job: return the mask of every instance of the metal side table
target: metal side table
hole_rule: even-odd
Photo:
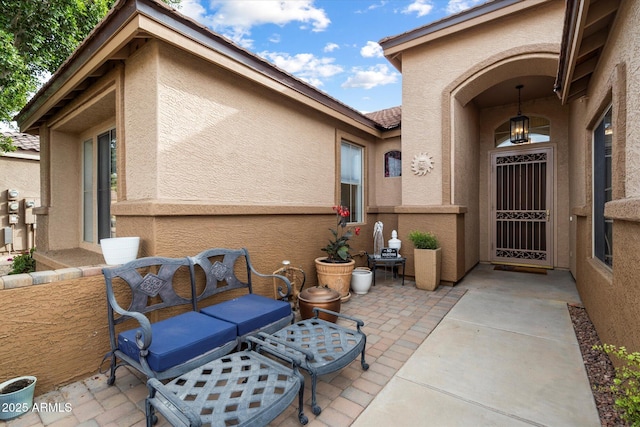
[[[373,284],[375,287],[375,278],[376,276],[375,271],[377,266],[391,266],[394,270],[394,278],[395,276],[395,267],[402,266],[402,286],[404,286],[404,281],[406,261],[406,257],[387,258],[377,257],[373,255],[367,254],[367,260],[368,266],[373,272]]]

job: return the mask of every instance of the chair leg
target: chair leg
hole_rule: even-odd
[[[115,373],[118,366],[115,354],[112,353],[111,356],[110,367],[109,372],[109,376],[107,380],[107,384],[110,386],[114,385],[116,379],[116,375]]]
[[[369,364],[367,364],[365,360],[366,340],[366,335],[363,334],[363,338],[364,342],[363,348],[361,354],[361,366],[364,371],[367,371],[369,368]]]
[[[319,405],[317,405],[316,394],[317,379],[317,375],[315,373],[311,373],[312,384],[311,386],[312,394],[311,405],[312,409],[312,413],[316,416],[320,414],[322,410],[321,409]]]

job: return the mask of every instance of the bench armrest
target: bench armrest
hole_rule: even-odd
[[[171,408],[170,406],[164,405],[167,410],[171,411],[170,417],[177,419],[186,426],[201,426],[202,422],[200,416],[191,407],[187,405],[174,394],[170,391],[158,380],[154,378],[152,378],[147,381],[147,386],[149,390],[148,404],[150,403],[161,402],[155,395],[159,394],[176,409]],[[153,406],[157,408],[154,404]]]
[[[287,293],[283,293],[282,287],[278,286],[277,292],[281,299],[284,300],[288,299],[289,296],[292,295],[292,287],[289,279],[284,276],[275,274],[264,274],[256,271],[252,265],[250,265],[251,272],[260,277],[267,278],[275,278],[281,280],[285,285],[287,289]]]
[[[107,295],[109,304],[113,311],[122,316],[130,317],[136,320],[140,325],[141,330],[136,333],[136,344],[144,354],[145,357],[147,350],[151,344],[152,340],[151,324],[149,320],[146,316],[139,312],[124,310],[117,302],[112,292],[108,292]]]

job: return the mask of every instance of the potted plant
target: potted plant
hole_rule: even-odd
[[[33,399],[36,382],[36,377],[32,376],[22,376],[0,383],[0,420],[8,420],[19,416],[26,412],[30,411],[33,405]]]
[[[409,240],[414,244],[414,264],[416,287],[420,289],[428,290],[432,291],[436,289],[440,281],[441,257],[441,249],[438,244],[437,238],[433,233],[418,231],[411,231],[408,236]]]
[[[315,259],[318,282],[319,286],[326,286],[337,291],[340,294],[342,303],[346,301],[350,298],[349,288],[351,281],[351,276],[356,262],[352,258],[350,252],[349,239],[360,234],[360,227],[347,227],[347,219],[350,214],[349,209],[344,206],[334,206],[333,209],[336,214],[337,221],[337,225],[335,229],[330,229],[333,238],[329,240],[328,244],[321,250],[327,253],[327,257],[320,257]]]

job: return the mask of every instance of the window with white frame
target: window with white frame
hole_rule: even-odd
[[[115,237],[115,218],[111,214],[110,206],[116,193],[117,176],[116,167],[116,133],[115,128],[97,135],[95,145],[93,139],[84,140],[83,146],[83,241],[90,243],[98,243],[101,238]]]
[[[363,211],[364,200],[363,191],[363,152],[364,148],[346,141],[342,141],[341,146],[341,156],[340,160],[341,168],[341,205],[349,207],[350,215],[348,222],[363,222],[364,218]]]
[[[612,142],[613,138],[612,109],[610,106],[596,127],[593,134],[593,246],[594,256],[609,266],[613,267],[613,253],[612,242],[613,220],[605,217],[604,212],[605,204],[612,200]]]

